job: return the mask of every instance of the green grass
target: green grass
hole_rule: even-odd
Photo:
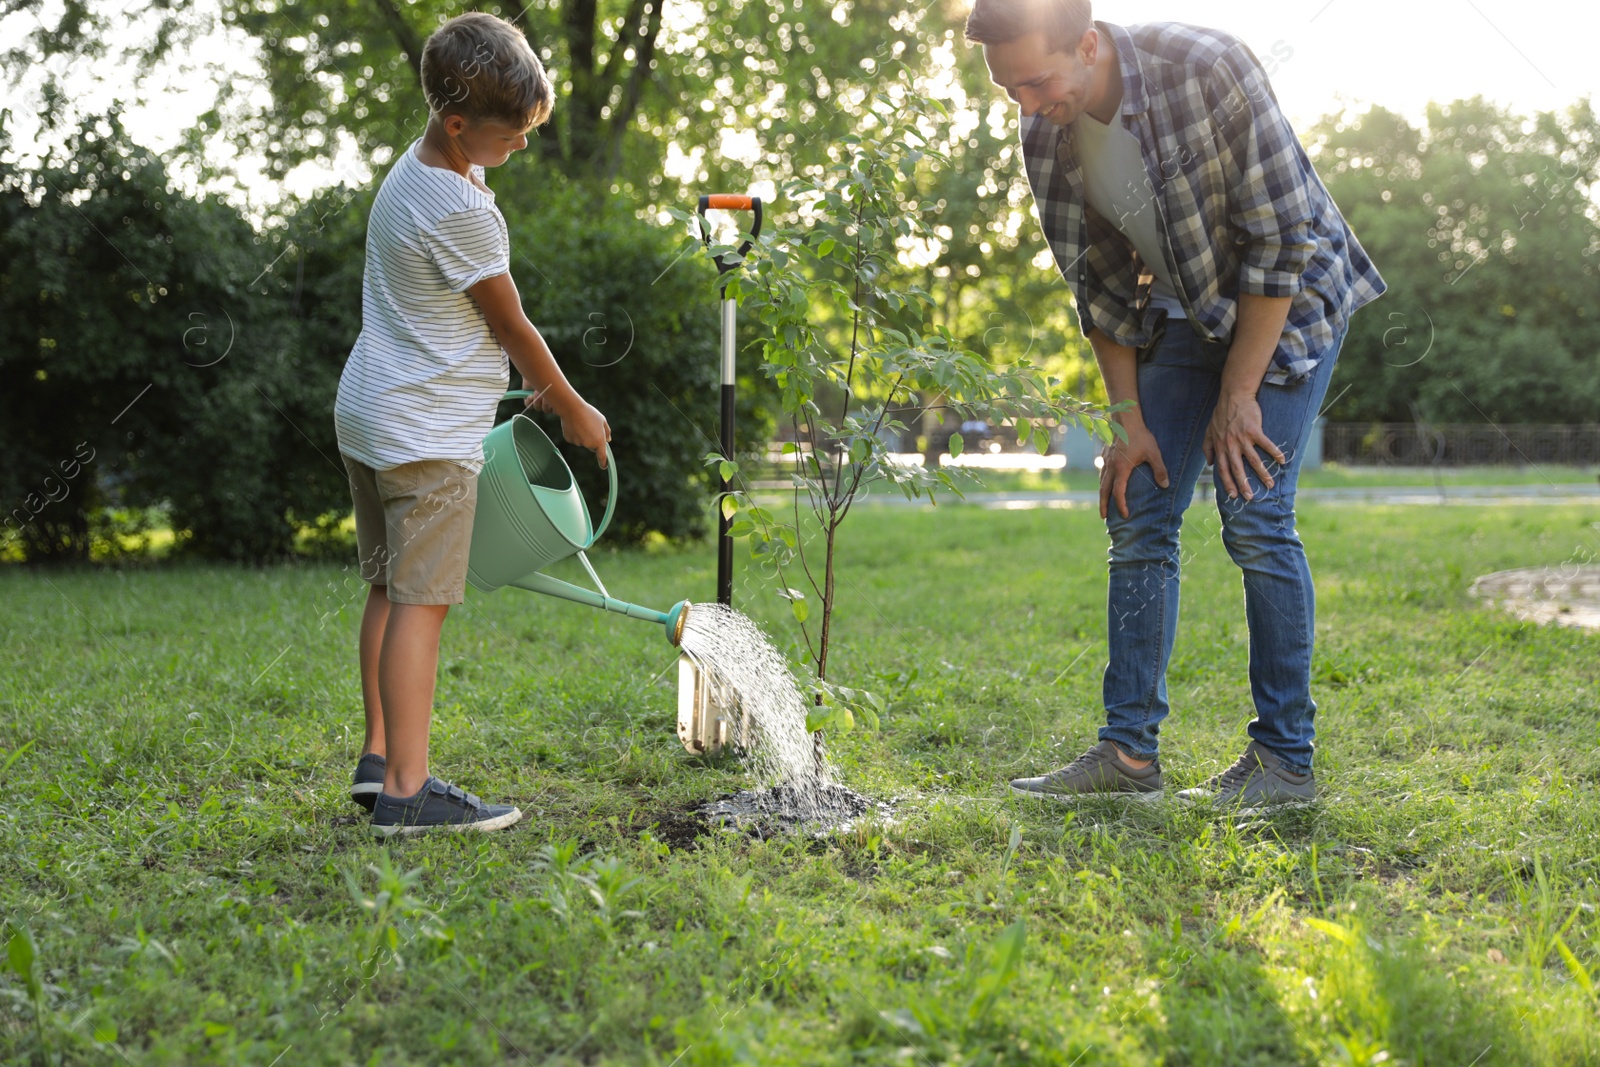
[[[1445,487],[1579,485],[1600,488],[1595,479],[1600,472],[1591,467],[1571,466],[1442,468],[1437,471],[1425,468],[1350,467],[1332,463],[1301,473],[1299,485],[1303,488],[1340,488],[1431,487],[1442,483]],[[980,481],[963,488],[963,492],[1084,491],[1098,489],[1098,472],[1092,468],[1038,472],[979,472]],[[880,482],[872,487],[875,492],[896,491]]]
[[[488,798],[515,800],[529,817],[508,834],[374,845],[343,793],[361,735],[354,647],[361,589],[332,565],[253,570],[195,566],[54,573],[0,570],[0,907],[11,930],[29,930],[38,965],[0,978],[0,1061],[139,1064],[876,1063],[1525,1065],[1598,1063],[1600,764],[1599,634],[1525,624],[1471,602],[1474,575],[1518,565],[1562,565],[1600,542],[1600,508],[1386,509],[1307,506],[1301,518],[1319,584],[1319,809],[1239,822],[1163,805],[1137,811],[1026,806],[1003,792],[1005,778],[1062,764],[1093,739],[1104,653],[1104,530],[1089,511],[860,511],[846,529],[834,677],[889,699],[881,730],[839,737],[832,748],[848,784],[899,803],[896,818],[815,841],[692,835],[684,811],[742,783],[737,767],[688,759],[673,735],[672,651],[656,627],[513,591],[471,598],[447,622],[434,741],[435,769]],[[1239,580],[1200,508],[1194,512],[1164,760],[1177,787],[1213,774],[1242,747],[1249,706]],[[612,594],[658,606],[711,594],[711,554],[703,548],[598,557]],[[795,638],[778,602],[746,582],[739,596],[791,652]]]

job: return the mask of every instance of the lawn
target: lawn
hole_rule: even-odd
[[[1167,805],[1038,807],[1007,795],[1004,779],[1060,765],[1094,739],[1104,641],[1104,533],[1092,511],[860,510],[846,528],[833,678],[877,690],[890,704],[879,729],[838,737],[831,748],[846,783],[896,804],[893,818],[812,840],[701,832],[689,809],[743,784],[737,765],[688,758],[674,736],[673,652],[656,627],[515,591],[473,596],[447,622],[434,741],[435,769],[489,799],[514,799],[529,816],[510,833],[375,845],[343,792],[361,738],[354,646],[362,590],[333,564],[256,570],[192,566],[49,572],[1,569],[0,909],[35,946],[38,984],[0,977],[0,1061],[114,1064],[870,1063],[1542,1065],[1600,1063],[1595,981],[1600,979],[1600,634],[1521,623],[1468,597],[1473,576],[1498,569],[1592,559],[1600,540],[1600,503],[1583,508],[1303,508],[1319,590],[1319,774],[1326,801],[1312,810],[1239,821]],[[1200,508],[1195,509],[1165,746],[1170,791],[1215,773],[1243,747],[1249,704],[1238,577]],[[711,595],[713,557],[703,546],[596,557],[612,594],[655,606]],[[797,651],[783,604],[745,580],[738,595],[784,647]]]
[[[1580,486],[1600,488],[1595,479],[1600,472],[1591,467],[1558,465],[1442,468],[1352,466],[1331,463],[1301,473],[1298,486],[1309,489],[1359,489],[1393,487],[1434,487],[1442,484],[1443,488],[1501,486]],[[963,492],[1048,492],[1091,491],[1098,488],[1098,470],[1086,468],[1070,468],[1057,471],[1024,472],[982,471],[977,480],[962,483]],[[875,492],[895,492],[893,488],[881,483],[872,486]],[[1210,487],[1209,474],[1201,487]]]

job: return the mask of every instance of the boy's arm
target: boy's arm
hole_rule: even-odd
[[[595,452],[603,469],[606,463],[605,447],[611,436],[608,423],[602,414],[583,399],[569,383],[539,332],[525,315],[517,288],[508,272],[475,283],[466,290],[478,304],[495,336],[526,383],[536,393],[529,402],[559,416],[563,436],[567,441]]]

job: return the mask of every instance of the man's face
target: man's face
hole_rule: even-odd
[[[1009,42],[984,45],[984,54],[993,82],[1018,103],[1023,117],[1039,115],[1058,126],[1069,125],[1088,106],[1091,83],[1091,70],[1098,44],[1098,34],[1091,28],[1075,50],[1051,52],[1047,47],[1044,33],[1036,32]]]

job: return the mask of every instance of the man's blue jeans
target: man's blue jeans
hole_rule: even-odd
[[[1169,473],[1170,489],[1158,487],[1147,464],[1135,469],[1127,485],[1128,519],[1121,518],[1113,501],[1109,511],[1110,575],[1108,598],[1109,660],[1102,685],[1108,723],[1098,734],[1138,759],[1156,757],[1160,724],[1169,712],[1166,676],[1179,616],[1180,526],[1205,462],[1202,445],[1219,393],[1227,345],[1200,340],[1185,319],[1174,317],[1155,346],[1141,352],[1138,370],[1139,405]],[[1301,458],[1328,387],[1343,331],[1308,379],[1292,385],[1262,384],[1258,393],[1263,429],[1289,460],[1283,468],[1264,458],[1275,485],[1264,489],[1253,470],[1248,474],[1254,500],[1229,499],[1215,478],[1222,540],[1242,573],[1249,640],[1249,676],[1256,714],[1248,729],[1250,737],[1279,757],[1290,771],[1303,773],[1311,768],[1316,707],[1309,690],[1314,637],[1314,590],[1306,556],[1295,527],[1294,504]]]

